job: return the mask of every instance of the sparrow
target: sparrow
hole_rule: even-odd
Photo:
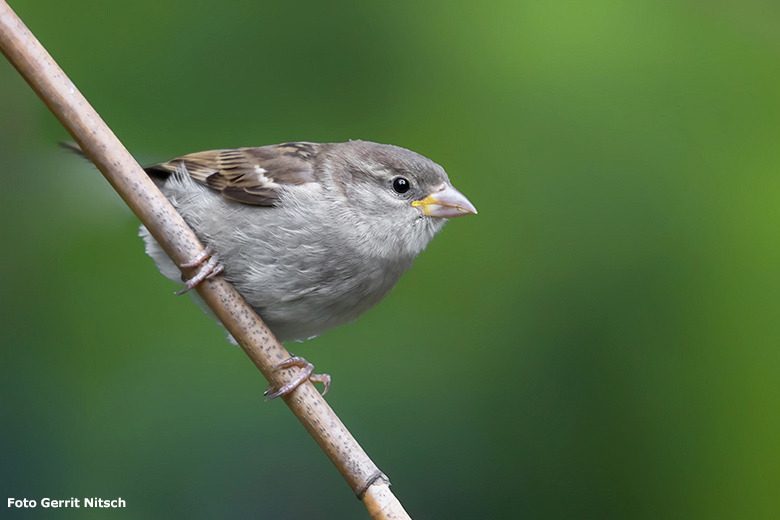
[[[444,169],[428,158],[401,147],[358,140],[339,143],[290,142],[276,145],[197,152],[144,168],[146,172],[207,248],[204,253],[185,266],[204,265],[195,278],[183,281],[179,270],[143,225],[139,233],[161,273],[174,282],[186,284],[185,291],[211,276],[219,274],[234,285],[281,342],[310,339],[334,327],[352,322],[383,299],[450,218],[478,213],[470,201],[453,187]],[[279,368],[294,366],[309,367],[306,361],[287,362]]]

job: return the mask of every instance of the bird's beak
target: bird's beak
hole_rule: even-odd
[[[466,197],[453,187],[446,183],[442,183],[432,194],[421,200],[412,201],[411,205],[415,207],[421,207],[425,215],[441,218],[452,218],[477,213],[476,209]]]

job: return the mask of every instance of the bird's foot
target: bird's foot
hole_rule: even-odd
[[[194,277],[185,281],[185,288],[174,293],[176,295],[182,295],[196,287],[206,279],[210,279],[219,274],[224,270],[224,265],[219,262],[213,255],[213,250],[209,247],[207,247],[193,259],[187,263],[181,264],[181,267],[189,268],[198,266],[202,264],[208,259],[206,263]]]
[[[332,377],[328,374],[313,374],[314,365],[301,357],[293,356],[276,365],[273,370],[287,369],[293,367],[299,367],[301,369],[292,380],[280,387],[271,384],[264,393],[267,402],[280,396],[288,395],[306,380],[323,383],[325,388],[322,393],[323,396],[328,392]]]

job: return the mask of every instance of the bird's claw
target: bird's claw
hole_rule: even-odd
[[[203,249],[198,255],[188,262],[181,264],[181,267],[186,268],[195,267],[201,264],[208,258],[213,254],[213,249],[209,246]]]
[[[207,258],[208,261],[195,276],[185,281],[185,288],[174,293],[176,295],[182,295],[197,286],[206,279],[210,279],[219,274],[224,270],[224,265],[217,260],[216,257],[212,256],[213,252],[211,248],[207,247],[193,259],[186,263],[181,264],[181,267],[188,268],[195,267],[202,264]]]
[[[273,370],[284,369],[294,367],[302,368],[292,380],[280,387],[275,385],[271,385],[264,391],[265,401],[269,401],[278,397],[290,394],[294,390],[306,380],[323,383],[325,388],[322,393],[323,396],[328,392],[332,377],[328,374],[313,374],[314,365],[301,357],[293,356],[276,365]]]

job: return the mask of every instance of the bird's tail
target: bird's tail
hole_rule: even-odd
[[[156,168],[156,164],[148,167],[144,167],[144,170],[154,181],[165,181],[170,176],[171,172],[166,170]],[[60,141],[58,144],[62,148],[88,161],[91,161],[77,144],[73,142]],[[158,182],[159,186],[162,182]]]
[[[62,148],[83,158],[89,160],[82,150],[76,143],[72,142],[61,141],[57,144]]]

